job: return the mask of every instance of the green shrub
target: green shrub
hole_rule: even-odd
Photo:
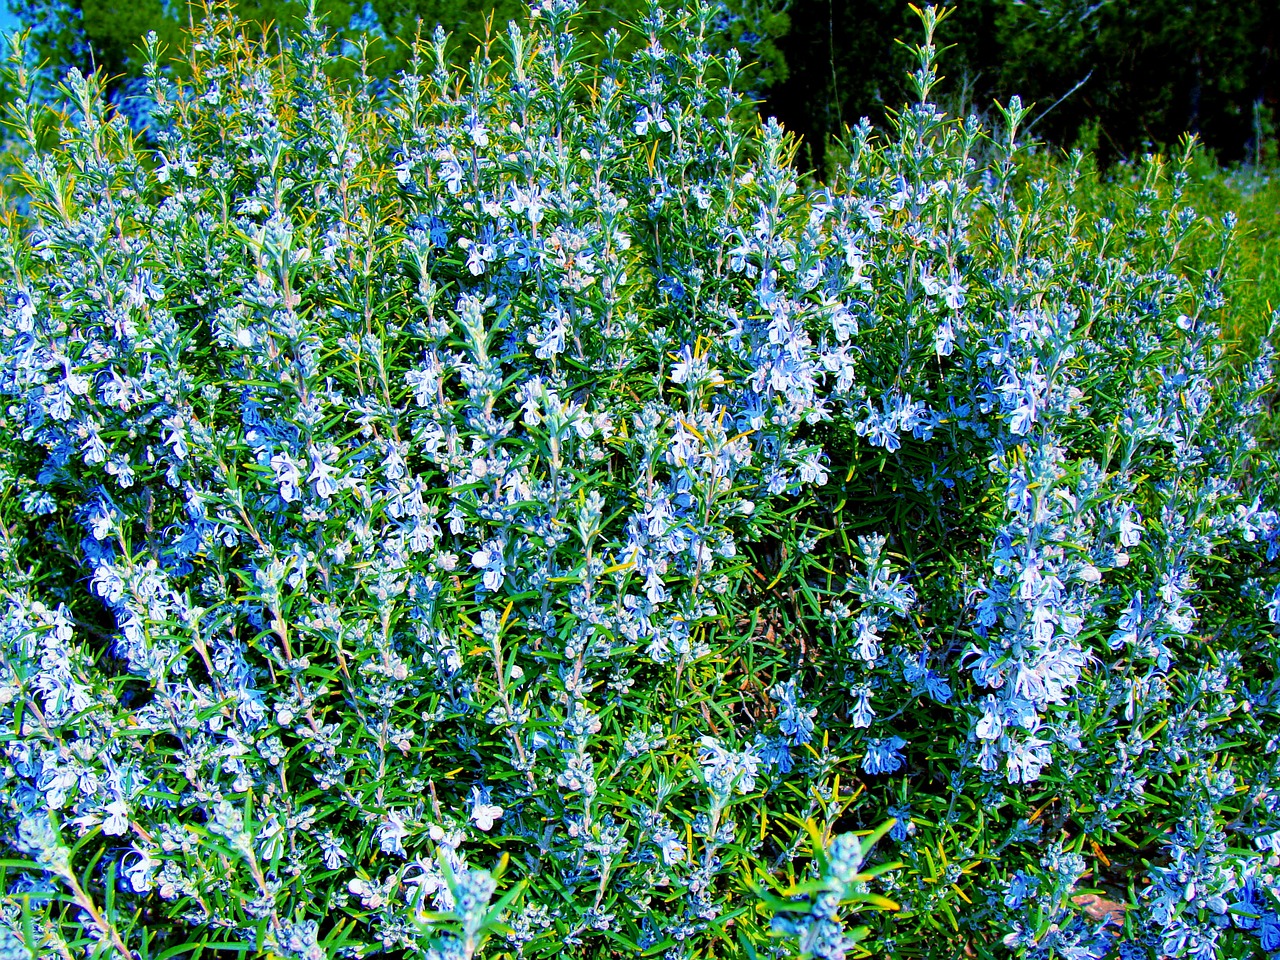
[[[185,81],[165,75],[150,41],[150,147],[104,104],[99,80],[70,74],[62,107],[38,104],[14,54],[15,130],[28,147],[20,185],[31,203],[4,231],[0,662],[4,865],[0,948],[14,955],[184,956],[225,949],[315,960],[323,956],[922,956],[1240,956],[1277,947],[1277,552],[1275,464],[1253,438],[1271,353],[1237,368],[1219,345],[1232,235],[1186,206],[1187,157],[1141,169],[1142,188],[1100,217],[1081,157],[1047,180],[1017,142],[1025,112],[1015,99],[996,135],[933,106],[936,11],[927,10],[914,97],[886,134],[854,130],[847,166],[827,189],[801,189],[782,128],[755,122],[734,91],[740,63],[707,49],[714,11],[646,15],[633,58],[579,56],[571,0],[539,0],[498,51],[455,70],[440,32],[389,87],[333,76],[320,26],[259,44],[223,9],[196,31]]]
[[[1222,264],[1224,289],[1229,293],[1218,323],[1228,355],[1237,365],[1249,362],[1267,335],[1271,316],[1280,304],[1280,184],[1266,167],[1251,166],[1222,168],[1197,144],[1179,184],[1157,173],[1167,162],[1151,157],[1138,164],[1122,162],[1100,171],[1089,157],[1081,166],[1075,192],[1078,206],[1095,216],[1126,217],[1154,195],[1159,204],[1173,203],[1175,189],[1180,201],[1206,224],[1234,221],[1232,240]],[[1189,268],[1201,271],[1215,269],[1224,255],[1221,240],[1213,229],[1199,229],[1190,235],[1180,249]],[[1032,172],[1050,181],[1069,174],[1070,164],[1064,165],[1057,153],[1050,151],[1023,165],[1024,176]],[[1273,449],[1278,435],[1273,414],[1274,389],[1264,398],[1268,413],[1258,425],[1260,440]]]

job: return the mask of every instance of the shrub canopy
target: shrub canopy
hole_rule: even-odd
[[[1016,99],[993,135],[932,105],[935,13],[927,10],[913,102],[884,134],[858,127],[847,166],[827,189],[800,189],[785,132],[753,120],[733,91],[739,63],[708,52],[709,9],[673,16],[653,5],[632,58],[579,59],[570,0],[540,0],[491,55],[452,69],[441,32],[382,96],[364,78],[334,79],[321,26],[258,44],[223,10],[198,27],[185,81],[150,69],[152,149],[104,104],[98,79],[69,75],[62,107],[37,105],[14,55],[28,211],[10,214],[0,249],[4,261],[0,683],[5,837],[11,845],[0,949],[168,955],[216,944],[283,956],[847,956],[870,933],[877,953],[1072,956],[1228,955],[1276,945],[1277,551],[1274,463],[1252,440],[1270,355],[1237,374],[1217,338],[1231,223],[1205,223],[1182,199],[1187,161],[1149,160],[1139,189],[1098,211],[1080,156],[1051,180],[1024,177]],[[1192,237],[1220,235],[1215,261],[1199,263]]]

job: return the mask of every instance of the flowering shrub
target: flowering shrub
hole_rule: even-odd
[[[853,130],[848,170],[827,190],[802,188],[782,129],[748,119],[733,90],[739,63],[706,51],[714,10],[649,14],[634,58],[577,56],[571,0],[539,0],[506,44],[458,74],[438,33],[385,94],[333,78],[320,25],[264,48],[217,11],[193,37],[189,83],[149,71],[154,148],[142,148],[92,80],[70,74],[61,112],[20,96],[13,126],[31,148],[22,181],[31,206],[5,233],[3,548],[5,606],[0,635],[6,871],[0,949],[20,955],[174,956],[217,947],[308,959],[332,956],[818,956],[1014,951],[1023,956],[1214,956],[1280,948],[1276,647],[1280,529],[1271,463],[1251,439],[1270,354],[1237,376],[1216,341],[1231,224],[1205,224],[1181,200],[1182,168],[1151,161],[1145,186],[1101,217],[1083,213],[1072,167],[1054,182],[1023,178],[1015,100],[998,135],[932,107],[935,12],[927,10],[914,103],[886,136]],[[1204,230],[1222,233],[1219,266],[1189,264],[1183,244]]]

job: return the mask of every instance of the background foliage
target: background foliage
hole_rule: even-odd
[[[1095,148],[1104,166],[1119,158],[1135,159],[1149,148],[1170,148],[1186,132],[1196,133],[1221,161],[1255,160],[1272,148],[1280,73],[1276,34],[1280,5],[1273,0],[1226,3],[1215,0],[1034,0],[963,0],[952,5],[939,65],[953,83],[945,98],[960,113],[984,110],[1016,93],[1035,106],[1032,113],[1034,135],[1065,149],[1080,141]],[[786,80],[768,92],[766,111],[776,113],[788,128],[802,134],[820,171],[828,141],[865,114],[878,122],[905,97],[910,55],[895,41],[911,28],[909,5],[898,0],[794,0],[790,7],[793,28],[779,45],[791,69]]]

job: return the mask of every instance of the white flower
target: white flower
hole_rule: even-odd
[[[403,844],[403,840],[409,833],[407,826],[397,811],[392,810],[377,828],[376,835],[382,851],[389,854],[405,857],[406,853]]]
[[[104,807],[106,818],[103,824],[102,831],[105,835],[118,836],[125,834],[129,827],[129,807],[122,798],[118,797]]]
[[[311,449],[312,469],[307,481],[314,483],[316,495],[325,500],[329,500],[337,490],[337,482],[332,478],[337,471],[335,467],[325,463],[318,451],[313,448]]]
[[[487,832],[494,826],[495,822],[503,816],[504,809],[490,802],[491,798],[488,788],[477,786],[473,786],[471,790],[471,808],[470,818],[479,830]]]
[[[150,853],[139,849],[135,845],[127,856],[135,855],[139,857],[138,861],[124,870],[130,886],[135,893],[148,893],[154,886],[152,876],[155,870],[161,866],[161,861],[152,857]]]
[[[472,555],[472,564],[477,568],[484,570],[483,585],[487,591],[497,591],[504,579],[506,566],[500,541],[495,539],[489,541],[479,550]]]
[[[300,480],[299,466],[287,453],[281,452],[272,456],[270,464],[275,474],[275,481],[278,485],[281,498],[287,503],[297,499]]]

